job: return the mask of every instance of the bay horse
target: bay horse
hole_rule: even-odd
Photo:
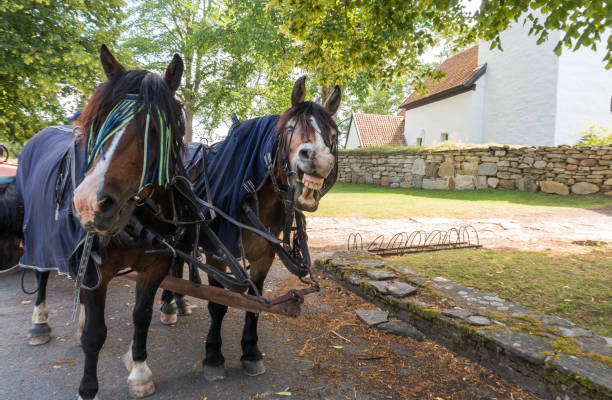
[[[265,125],[264,118],[242,122],[256,126],[259,122],[268,128],[261,132],[251,132],[250,135],[274,135],[277,145],[270,159],[275,160],[271,175],[256,183],[256,193],[245,200],[253,203],[262,223],[274,235],[278,237],[285,227],[287,213],[307,211],[312,212],[317,209],[321,196],[335,183],[337,163],[336,155],[338,138],[338,128],[333,118],[339,107],[341,99],[341,90],[337,85],[321,105],[306,100],[305,76],[295,82],[291,97],[291,107],[278,118],[270,120],[278,122],[274,125]],[[250,265],[250,277],[258,292],[262,293],[264,282],[275,256],[275,250],[266,239],[248,230],[242,229],[238,238],[241,242],[243,254]],[[206,342],[206,355],[203,361],[205,378],[210,381],[222,379],[226,376],[222,351],[221,325],[228,306],[208,302],[208,308],[211,319],[210,327]],[[259,348],[257,328],[258,314],[247,312],[241,341],[242,351],[241,361],[244,372],[251,377],[265,373],[262,353]],[[190,314],[181,296],[165,290],[162,295],[161,320],[164,324],[176,323],[177,305],[179,314]],[[226,264],[210,253],[206,253],[206,262],[221,271],[226,271]],[[231,170],[222,176],[212,167],[211,185],[221,183],[214,181],[231,181]],[[219,144],[228,146],[240,140],[234,137],[239,134],[231,132],[225,143],[235,138],[233,142]],[[279,191],[287,193],[289,188],[293,194],[293,199],[281,199]],[[182,261],[173,270],[174,276],[182,276]],[[210,285],[221,287],[220,283],[209,273],[208,280]],[[284,210],[283,200],[290,200],[292,210]],[[206,194],[198,191],[196,186],[196,195],[204,199]],[[261,168],[257,163],[251,163],[248,168]],[[248,294],[256,294],[252,287]],[[218,199],[212,198],[213,204]]]
[[[104,319],[107,286],[120,270],[131,267],[138,272],[136,287],[136,301],[133,311],[134,332],[131,347],[122,359],[129,372],[128,385],[131,397],[142,397],[152,394],[155,388],[147,361],[146,345],[155,293],[172,265],[172,257],[151,257],[146,254],[147,247],[135,244],[124,229],[136,218],[162,234],[173,235],[175,230],[173,226],[159,221],[151,210],[140,206],[144,197],[155,203],[165,215],[172,215],[173,209],[182,207],[171,200],[172,177],[184,175],[181,158],[184,150],[183,138],[185,129],[182,105],[175,97],[185,67],[180,56],[174,55],[163,76],[144,70],[125,70],[104,44],[100,51],[100,58],[107,80],[99,85],[77,121],[79,129],[74,131],[47,128],[33,137],[22,150],[16,181],[0,193],[0,230],[13,233],[12,240],[23,238],[25,254],[20,263],[23,267],[31,244],[43,251],[50,251],[44,241],[30,242],[36,226],[49,226],[51,231],[64,224],[85,238],[78,267],[84,266],[98,273],[98,283],[86,290],[80,283],[80,276],[75,274],[76,290],[80,292],[79,324],[83,327],[80,341],[85,357],[83,374],[78,391],[78,399],[96,399],[98,390],[97,366],[99,353],[106,339],[107,331]],[[72,186],[65,209],[59,207],[62,192],[57,193],[54,178],[50,208],[58,204],[54,220],[45,220],[31,204],[46,192],[35,187],[38,176],[48,180],[48,172],[39,169],[57,164],[65,158],[50,145],[59,142],[71,143],[76,155],[72,160],[65,180],[57,179],[60,187]],[[39,291],[33,315],[35,345],[49,341],[48,311],[45,299],[49,269],[39,265]],[[87,245],[91,250],[91,257],[81,256],[88,251]],[[28,167],[28,157],[37,160]],[[195,217],[186,214],[179,217],[187,219]]]

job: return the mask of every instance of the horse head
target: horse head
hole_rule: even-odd
[[[112,235],[121,231],[129,221],[139,200],[162,190],[171,180],[176,170],[181,170],[181,152],[183,147],[184,123],[181,103],[175,99],[175,93],[180,83],[184,67],[182,59],[176,54],[168,66],[163,77],[155,73],[143,70],[126,70],[113,56],[106,46],[102,46],[100,54],[103,68],[108,80],[99,86],[83,111],[77,122],[81,129],[81,144],[85,147],[86,161],[86,175],[74,192],[73,207],[84,229],[90,232],[105,235]]]
[[[295,83],[291,97],[291,103],[292,107],[282,114],[277,127],[277,133],[281,147],[281,158],[287,161],[286,171],[288,183],[295,187],[294,198],[295,204],[300,210],[312,212],[316,210],[320,199],[331,187],[335,181],[337,173],[337,158],[338,128],[333,118],[339,108],[341,93],[339,86],[335,86],[322,105],[309,101],[305,101],[306,92],[305,83],[305,77],[301,77]]]

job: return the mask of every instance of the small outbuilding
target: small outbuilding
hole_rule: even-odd
[[[387,115],[371,114],[353,113],[351,117],[345,148],[350,149],[377,146],[405,146],[404,133],[404,117],[401,115]]]

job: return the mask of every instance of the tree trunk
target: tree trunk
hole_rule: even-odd
[[[190,107],[187,104],[185,107],[185,139],[184,139],[186,143],[194,141],[193,140],[193,112]]]

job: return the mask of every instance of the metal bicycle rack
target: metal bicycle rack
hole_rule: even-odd
[[[371,243],[364,243],[361,233],[352,233],[348,236],[347,243],[347,250],[365,250],[371,253],[385,257],[390,256],[399,256],[405,254],[412,253],[465,248],[481,248],[478,233],[472,225],[458,227],[445,230],[435,230],[429,233],[425,231],[421,230],[414,231],[410,233],[406,232],[395,233],[389,241],[385,242],[384,235],[379,235]]]

